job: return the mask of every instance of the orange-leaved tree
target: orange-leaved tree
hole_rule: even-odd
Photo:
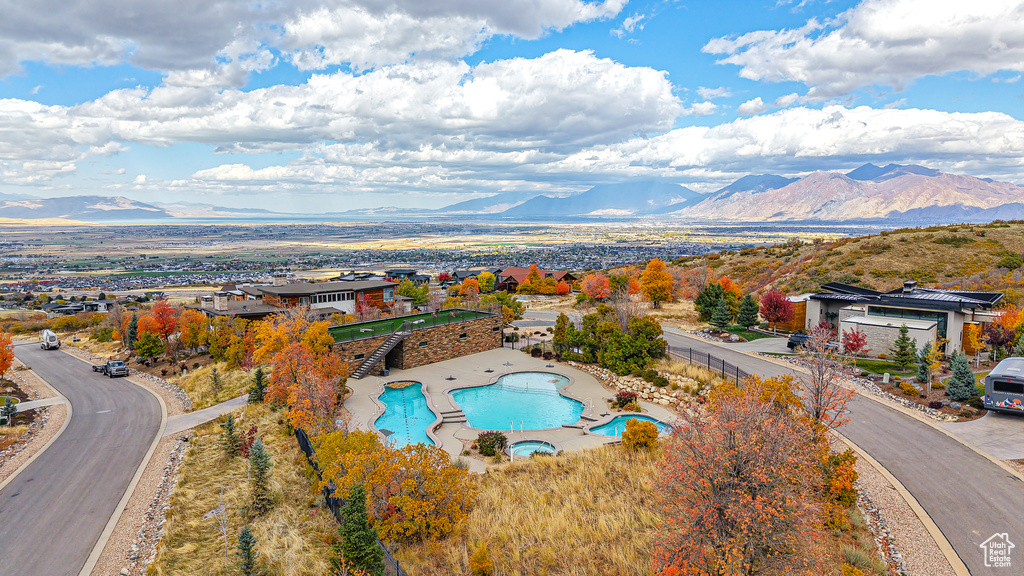
[[[180,315],[178,319],[181,343],[185,348],[194,349],[207,343],[209,332],[209,322],[204,314],[196,310],[190,309],[185,309]]]
[[[480,293],[480,286],[479,281],[475,278],[467,278],[461,283],[459,290],[459,296],[471,301],[475,301]]]
[[[584,276],[581,285],[581,290],[590,297],[597,300],[603,300],[607,298],[611,295],[610,280],[608,277],[598,272]]]
[[[139,318],[137,324],[137,333],[140,337],[143,334],[151,334],[160,338],[160,327],[155,318],[148,314],[146,314]]]
[[[148,316],[152,318],[154,325],[156,331],[154,333],[167,343],[170,339],[177,330],[177,312],[170,305],[166,299],[160,299],[150,310]]]
[[[367,495],[367,510],[381,540],[405,542],[444,538],[452,533],[457,525],[465,519],[475,496],[475,487],[467,471],[454,466],[449,455],[437,447],[421,443],[397,449],[383,445],[372,433],[355,431],[350,433],[336,432],[317,437],[317,457],[322,473],[321,486],[332,486],[343,494],[353,485],[364,484]]]
[[[657,258],[653,258],[648,263],[645,269],[640,276],[640,286],[644,294],[656,309],[661,302],[669,301],[673,298],[674,278],[671,273],[667,270],[664,262]]]
[[[291,343],[303,341],[306,331],[310,329],[310,322],[308,318],[309,309],[298,307],[293,307],[269,316],[263,320],[257,322],[254,331],[254,339],[255,343],[254,358],[255,362],[262,364],[269,362],[275,355]]]
[[[10,368],[13,363],[14,357],[13,345],[11,336],[1,329],[0,330],[0,377],[3,377],[6,372]]]
[[[556,295],[568,295],[571,291],[571,287],[568,283],[561,279],[556,285]]]
[[[823,482],[820,465],[820,447],[816,445],[811,422],[798,411],[760,397],[766,386],[758,390],[738,388],[728,401],[710,403],[708,411],[690,415],[667,444],[662,482],[664,523],[654,556],[654,570],[661,576],[697,576],[748,575],[766,571],[815,574],[814,561],[802,552],[821,526],[819,497]]]

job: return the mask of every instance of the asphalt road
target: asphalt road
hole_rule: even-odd
[[[73,413],[69,424],[56,441],[0,492],[0,574],[7,576],[78,576],[107,523],[158,433],[161,419],[160,404],[154,395],[122,378],[111,379],[92,372],[87,364],[59,350],[45,351],[33,344],[15,346],[15,355],[69,400]]]
[[[973,575],[995,575],[1024,574],[1024,553],[1012,558],[1013,568],[986,568],[980,544],[996,533],[1006,533],[1019,550],[1024,550],[1024,483],[965,445],[930,426],[871,399],[858,395],[848,404],[850,423],[839,431],[874,458],[899,480],[918,501],[943,533]],[[671,347],[687,347],[710,353],[750,373],[771,376],[796,373],[787,367],[761,358],[730,350],[699,339],[666,332],[665,338]]]

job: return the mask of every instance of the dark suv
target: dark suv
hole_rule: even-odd
[[[809,335],[805,333],[793,333],[789,338],[787,345],[788,348],[795,351],[798,347],[802,346],[807,343],[810,339]]]

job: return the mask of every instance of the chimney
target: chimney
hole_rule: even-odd
[[[273,276],[273,286],[282,286],[286,284],[288,277],[287,273],[274,273]]]
[[[226,311],[229,293],[221,291],[214,292],[213,303],[213,307],[215,311]]]
[[[909,294],[913,293],[916,289],[917,285],[917,281],[915,280],[904,281],[903,294]]]

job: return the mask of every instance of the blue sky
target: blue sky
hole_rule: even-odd
[[[542,0],[420,2],[416,0],[311,0],[258,4],[237,0],[188,0],[145,3],[98,0],[62,10],[47,2],[22,3],[0,22],[0,193],[31,196],[116,195],[160,203],[200,203],[312,213],[389,205],[432,208],[501,191],[569,193],[600,183],[659,178],[708,192],[749,173],[805,174],[815,170],[848,170],[867,161],[919,163],[949,171],[1024,183],[1024,2],[1012,0],[706,1]]]

